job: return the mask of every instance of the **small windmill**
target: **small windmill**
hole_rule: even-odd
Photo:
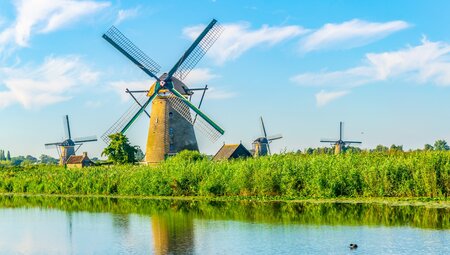
[[[254,156],[259,156],[270,155],[271,153],[269,144],[273,141],[282,138],[282,135],[277,135],[268,137],[267,134],[263,120],[262,115],[260,118],[261,123],[262,133],[263,136],[258,138],[252,143],[254,152]]]
[[[343,138],[343,122],[340,122],[339,140],[322,140],[319,142],[330,143],[335,146],[335,154],[337,154],[341,153],[344,148],[345,150],[345,146],[347,145],[354,144],[360,144],[363,142],[357,141],[344,141]]]
[[[49,143],[45,144],[46,149],[56,147],[60,158],[60,165],[64,165],[66,163],[70,156],[75,155],[76,151],[80,148],[83,143],[97,141],[96,136],[93,136],[77,138],[72,139],[72,138],[68,115],[65,115],[63,120],[65,135],[66,136],[64,140],[60,142]]]
[[[145,112],[150,118],[150,114],[146,111],[147,106],[152,102],[152,109],[146,147],[145,163],[157,163],[163,160],[168,156],[175,154],[182,150],[199,150],[193,126],[206,134],[211,140],[216,141],[225,131],[189,101],[195,89],[189,89],[182,81],[206,53],[223,31],[222,27],[213,19],[167,74],[157,75],[161,67],[146,55],[117,29],[113,25],[102,37],[142,70],[151,78],[156,80],[148,90],[134,91],[126,90],[136,102],[117,122],[102,135],[102,139],[108,144],[110,142],[109,135],[116,133],[125,133],[140,115]],[[133,93],[145,93],[138,97]],[[206,86],[202,91],[206,92]]]

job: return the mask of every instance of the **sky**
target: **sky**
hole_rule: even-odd
[[[392,144],[403,145],[405,149],[415,149],[439,139],[450,140],[450,33],[446,27],[450,22],[449,1],[351,1],[288,1],[214,0],[178,1],[34,0],[0,0],[0,149],[11,151],[11,155],[57,155],[56,149],[45,149],[44,143],[61,141],[64,137],[62,116],[69,115],[73,137],[100,136],[134,103],[124,89],[148,89],[154,81],[104,40],[101,35],[114,25],[167,72],[206,25],[215,17],[224,28],[222,35],[184,81],[190,87],[209,86],[201,109],[225,130],[225,134],[214,144],[197,132],[201,152],[212,155],[225,143],[242,143],[250,150],[252,141],[262,134],[258,117],[263,116],[269,135],[283,134],[283,139],[271,143],[271,150],[276,153],[329,145],[320,143],[320,139],[333,139],[338,137],[339,120],[344,122],[344,138],[362,141],[361,148],[372,148],[379,144],[388,146]],[[145,149],[149,120],[144,114],[126,133],[132,144]],[[80,151],[88,151],[91,157],[99,157],[106,144],[100,141],[84,144]],[[200,96],[198,92],[192,100],[197,103]]]

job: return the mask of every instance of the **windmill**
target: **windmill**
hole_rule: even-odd
[[[343,138],[343,122],[340,122],[340,129],[339,136],[339,140],[322,140],[319,142],[330,143],[335,146],[335,154],[339,154],[344,149],[346,145],[355,144],[360,144],[363,142],[357,141],[344,141]]]
[[[49,143],[45,144],[46,149],[56,147],[60,158],[60,165],[64,165],[66,163],[70,156],[75,155],[76,151],[80,148],[83,143],[97,141],[96,136],[93,136],[77,138],[72,139],[72,138],[68,115],[65,115],[63,119],[64,128],[65,134],[65,139],[60,142]]]
[[[157,76],[160,66],[146,55],[117,29],[113,25],[102,37],[155,81],[148,90],[134,91],[126,90],[136,102],[101,137],[108,144],[110,140],[109,135],[116,133],[125,133],[143,112],[150,118],[150,114],[146,111],[147,106],[152,102],[152,109],[146,147],[145,162],[150,163],[157,163],[163,160],[168,156],[175,154],[182,150],[198,150],[197,141],[194,130],[194,126],[208,136],[212,141],[216,141],[225,131],[188,100],[193,94],[195,89],[189,89],[182,81],[206,53],[222,32],[223,28],[213,19],[176,63],[168,73]],[[202,101],[207,86],[203,90]],[[133,94],[142,93],[140,97]]]
[[[268,137],[267,134],[263,120],[262,115],[260,118],[261,123],[262,133],[263,136],[258,138],[252,143],[254,152],[254,156],[263,156],[268,154],[270,155],[271,153],[269,144],[274,140],[281,139],[283,135],[277,135]]]

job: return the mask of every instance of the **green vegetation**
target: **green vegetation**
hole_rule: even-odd
[[[131,146],[128,139],[124,134],[120,133],[116,133],[108,136],[111,140],[108,146],[102,151],[102,156],[107,156],[110,161],[114,162],[114,164],[121,164],[132,163],[136,162],[136,154],[143,155],[142,151],[139,150],[137,146]]]
[[[446,199],[450,192],[450,152],[444,151],[403,152],[399,151],[372,153],[365,152],[336,155],[320,154],[298,154],[290,153],[265,157],[216,162],[208,160],[205,156],[195,152],[184,151],[157,166],[121,165],[92,167],[81,169],[66,169],[62,167],[52,166],[0,167],[0,193],[58,194],[148,196],[236,196],[281,197],[285,199],[291,199],[308,197],[317,198],[352,197],[360,198],[379,197],[422,197]]]
[[[11,166],[23,166],[35,164],[42,164],[49,165],[58,164],[59,160],[47,155],[42,154],[38,159],[30,155],[25,156],[21,156],[11,157],[10,151],[7,151],[5,156],[5,150],[0,149],[0,167]]]

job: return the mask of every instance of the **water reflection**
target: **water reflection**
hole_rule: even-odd
[[[440,229],[450,229],[450,208],[439,208],[420,206],[394,206],[376,203],[318,203],[270,202],[236,201],[229,202],[217,201],[205,201],[157,199],[127,199],[105,198],[69,197],[46,197],[0,196],[0,208],[34,207],[59,209],[69,212],[81,211],[88,212],[105,212],[114,214],[114,224],[123,229],[127,228],[127,218],[130,213],[142,215],[156,216],[166,221],[167,229],[176,233],[175,222],[179,221],[179,225],[189,227],[193,218],[220,220],[234,220],[248,222],[287,224],[332,225],[349,225],[353,226],[366,225],[395,226],[409,226],[421,228]]]
[[[194,225],[191,217],[182,217],[184,216],[169,213],[168,213],[151,216],[154,247],[155,254],[159,255],[172,254],[193,254],[194,248]]]
[[[335,251],[341,254],[349,253],[348,244],[354,242],[362,245],[350,254],[379,254],[388,252],[401,254],[422,253],[445,253],[450,251],[446,244],[450,241],[450,208],[429,208],[422,206],[391,206],[383,204],[307,203],[237,201],[233,202],[177,200],[90,198],[28,197],[14,196],[0,196],[0,254],[113,254],[204,254],[219,253],[223,254],[280,253],[297,253],[322,254]]]

